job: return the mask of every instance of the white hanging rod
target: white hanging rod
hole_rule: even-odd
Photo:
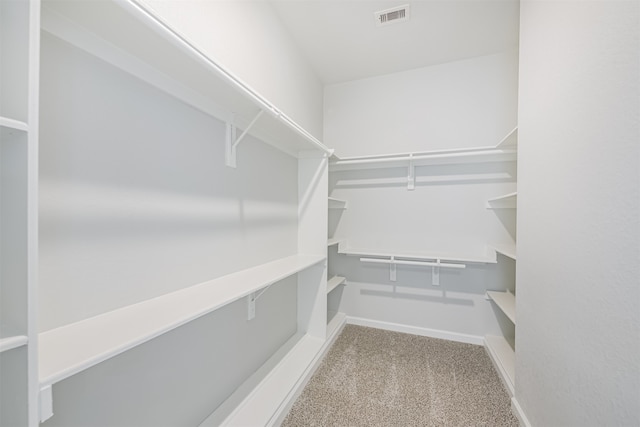
[[[240,79],[232,73],[220,66],[205,54],[180,35],[174,31],[164,22],[150,12],[136,0],[128,0],[124,2],[117,3],[135,14],[142,14],[147,18],[146,22],[152,26],[156,31],[171,42],[180,46],[191,56],[213,69],[233,87],[257,104],[261,110],[268,110],[272,116],[276,117],[282,120],[284,124],[298,133],[326,154],[330,155],[334,152],[327,147],[270,103],[263,97]]]
[[[408,153],[374,156],[353,157],[341,159],[330,164],[337,166],[345,165],[370,164],[410,160],[416,161],[430,159],[446,158],[465,157],[477,156],[489,154],[504,154],[515,153],[515,150],[507,149],[497,149],[494,147],[485,147],[475,149],[475,148],[452,150],[446,150],[429,152],[415,153]]]
[[[398,260],[392,257],[392,259],[366,258],[360,258],[361,262],[379,263],[386,264],[390,264],[413,265],[418,266],[433,267],[454,268],[463,269],[467,266],[464,264],[442,263],[438,261],[434,262],[418,261]]]

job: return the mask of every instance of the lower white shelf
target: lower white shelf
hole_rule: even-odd
[[[290,394],[295,392],[299,381],[306,376],[308,370],[312,369],[316,358],[320,356],[325,340],[305,334],[295,346],[253,391],[249,395],[226,419],[221,426],[259,426],[274,425],[273,419],[278,415],[280,407],[287,401]]]
[[[327,337],[332,337],[336,332],[338,330],[343,327],[346,323],[346,317],[345,313],[340,312],[336,312],[329,315],[327,327]]]
[[[514,392],[515,376],[515,354],[514,347],[508,340],[501,336],[486,335],[485,338],[485,347],[504,384],[505,384],[511,395],[513,396]]]
[[[495,291],[487,291],[488,297],[496,303],[496,304],[515,325],[516,322],[516,304],[515,295],[511,293],[507,292]]]
[[[327,285],[327,294],[334,290],[335,288],[341,284],[345,283],[346,279],[347,278],[339,276],[335,276],[328,280]]]
[[[26,345],[28,342],[28,337],[23,335],[18,335],[2,338],[0,338],[0,353],[7,351]]]
[[[276,282],[324,261],[327,257],[318,255],[294,255],[244,270],[158,297],[109,312],[72,324],[39,334],[39,370],[41,387],[55,383],[191,321]]]

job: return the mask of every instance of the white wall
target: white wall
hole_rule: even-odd
[[[201,50],[258,92],[318,139],[322,140],[322,84],[280,21],[271,4],[263,0],[234,1],[228,0],[201,1],[197,0],[179,1],[153,0],[140,1]]]
[[[520,66],[517,308],[518,312],[515,397],[532,425],[594,426],[609,425],[629,426],[640,424],[640,373],[638,366],[640,351],[640,64],[640,4],[635,1],[583,2],[523,1],[521,8],[521,62]]]
[[[298,252],[298,160],[250,137],[239,148],[237,170],[224,166],[225,125],[92,56],[44,33],[42,38],[40,180],[39,329],[47,330]],[[255,320],[247,321],[244,299],[53,386],[55,416],[46,424],[71,426],[112,425],[160,426],[193,425],[202,420],[297,331],[296,281],[293,277],[271,288],[259,301]]]
[[[499,54],[373,78],[328,86],[325,91],[325,142],[336,149],[339,156],[346,156],[496,145],[516,124],[517,88],[517,51]],[[347,210],[330,212],[330,233],[339,238],[346,238],[351,248],[396,254],[416,253],[469,258],[484,258],[487,244],[513,242],[515,235],[515,213],[486,210],[486,200],[516,190],[516,162],[416,167],[416,190],[407,191],[407,168],[400,168],[331,172],[329,186],[332,196],[348,201]],[[330,274],[346,275],[349,283],[337,296],[331,295],[330,305],[352,316],[469,336],[476,342],[487,333],[500,334],[501,323],[509,324],[484,297],[485,289],[513,288],[513,263],[500,256],[500,264],[469,264],[466,270],[441,270],[441,287],[431,285],[431,268],[398,267],[398,282],[390,282],[388,266],[360,263],[356,257],[338,256],[332,252],[330,259]]]

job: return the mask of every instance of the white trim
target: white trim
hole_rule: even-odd
[[[479,336],[459,333],[407,325],[362,318],[358,317],[347,316],[347,324],[369,327],[386,330],[405,333],[422,336],[478,345],[483,345],[484,341],[483,337]]]
[[[517,400],[514,395],[511,400],[511,406],[512,412],[516,417],[519,421],[521,427],[530,427],[533,425],[529,421],[524,412],[521,406]]]

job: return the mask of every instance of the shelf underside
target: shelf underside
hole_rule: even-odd
[[[295,255],[257,266],[178,291],[119,309],[72,324],[41,333],[39,337],[39,370],[41,386],[52,384],[169,331],[276,282],[317,264],[325,260],[324,256]]]
[[[495,251],[505,256],[513,259],[516,260],[516,245],[514,244],[495,244],[491,246],[495,249]]]
[[[89,1],[43,0],[42,26],[44,30],[140,78],[202,111],[225,121],[231,121],[243,130],[261,109],[266,112],[251,129],[249,133],[293,155],[305,150],[316,150],[329,151],[326,147],[261,96],[226,70],[218,65],[204,53],[135,2],[124,2],[111,0]]]

